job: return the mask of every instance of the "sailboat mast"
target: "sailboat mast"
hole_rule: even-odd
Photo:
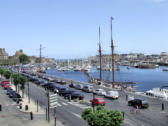
[[[115,83],[114,74],[114,47],[112,35],[112,20],[114,20],[113,16],[112,18],[111,16],[111,44],[112,58],[112,85],[114,88],[114,81]]]
[[[99,54],[99,58],[100,70],[100,82],[102,79],[102,64],[100,63],[102,63],[101,59],[102,57],[101,46],[100,33],[100,25],[99,27],[99,51],[98,49]]]

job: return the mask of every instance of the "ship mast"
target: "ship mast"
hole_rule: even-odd
[[[101,65],[102,61],[101,62],[102,55],[101,44],[100,40],[101,42],[100,37],[100,25],[99,27],[99,51],[98,49],[99,54],[99,58],[100,72],[100,81],[102,81],[102,63]]]
[[[42,45],[40,43],[40,65],[42,62]]]
[[[113,16],[112,18],[111,16],[111,45],[112,59],[112,86],[114,89],[114,84],[115,80],[114,75],[114,47],[112,35],[112,20],[114,20]]]

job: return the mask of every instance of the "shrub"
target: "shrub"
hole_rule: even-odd
[[[86,108],[86,109],[82,111],[82,115],[81,115],[83,119],[87,121],[90,126],[121,126],[124,120],[122,113],[116,110],[109,110],[102,106],[98,106],[94,112],[91,108]]]

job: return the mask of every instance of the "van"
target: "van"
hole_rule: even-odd
[[[106,95],[105,96],[106,98],[117,99],[119,98],[119,94],[118,91],[107,91]]]

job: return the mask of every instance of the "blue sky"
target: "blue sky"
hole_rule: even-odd
[[[78,58],[97,55],[98,46],[98,27],[101,26],[101,37],[103,53],[110,53],[110,17],[114,16],[113,27],[113,35],[115,47],[115,52],[120,53],[141,52],[149,54],[153,53],[157,54],[163,51],[168,52],[168,0],[0,0],[0,48],[5,48],[10,55],[14,54],[16,50],[23,49],[26,54],[39,56],[38,49],[41,43],[45,47],[43,50],[43,56],[57,58]]]

